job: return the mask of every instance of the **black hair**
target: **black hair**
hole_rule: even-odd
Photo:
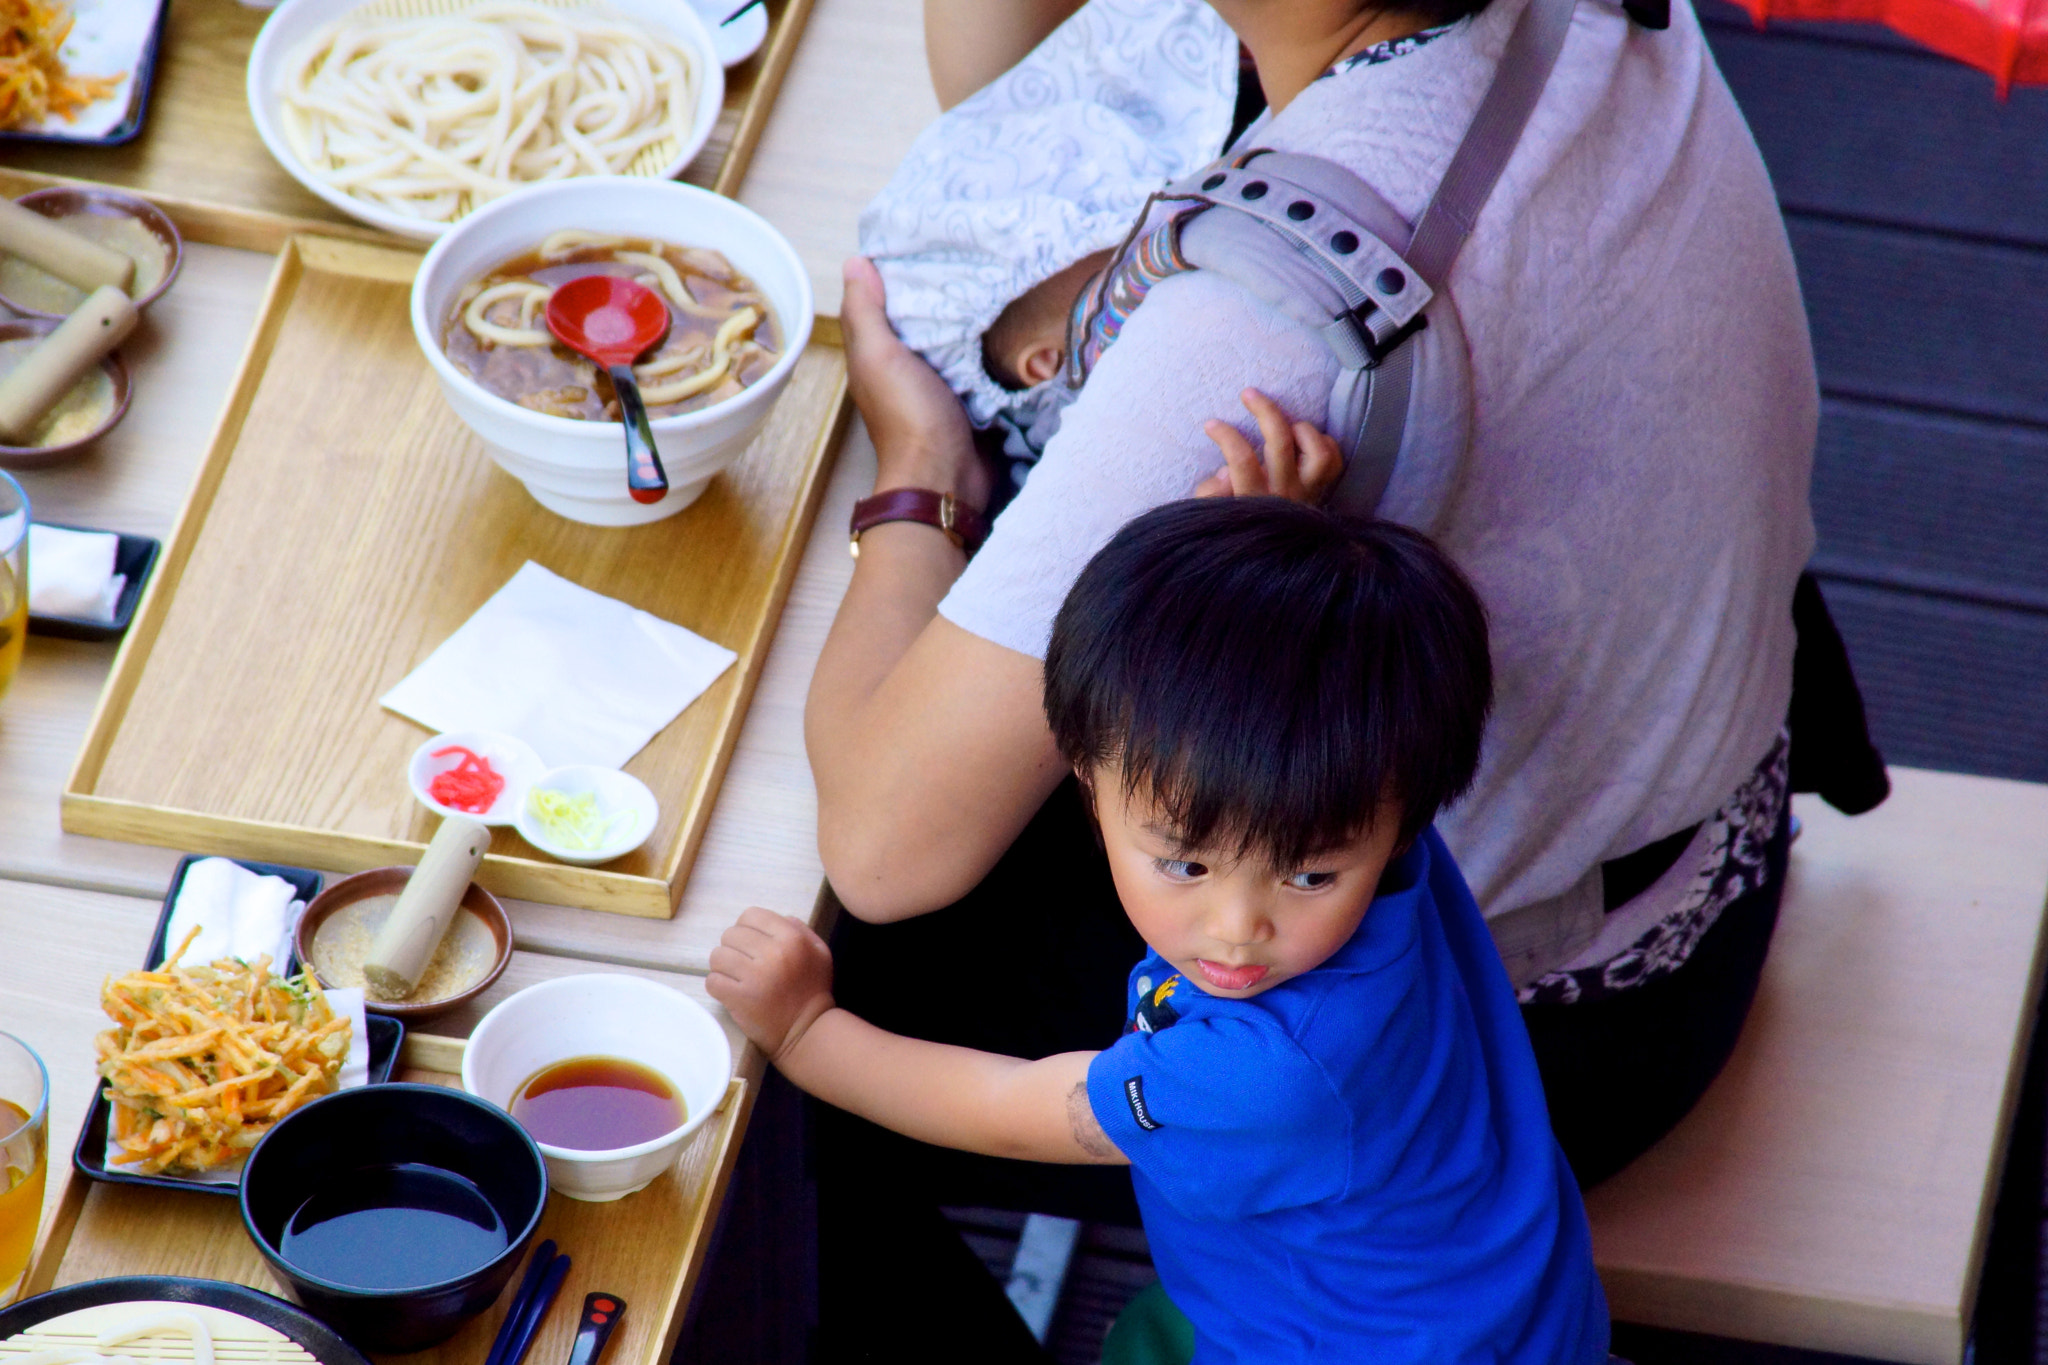
[[[1425,20],[1429,27],[1439,27],[1482,12],[1487,8],[1489,0],[1410,0],[1399,7]]]
[[[1484,609],[1467,579],[1426,536],[1390,523],[1341,516],[1275,498],[1221,498],[1170,503],[1132,520],[1085,567],[1057,615],[1045,664],[1045,710],[1059,749],[1084,775],[1118,768],[1127,794],[1150,796],[1187,848],[1222,847],[1291,869],[1364,831],[1389,798],[1401,810],[1400,846],[1410,843],[1472,780],[1493,695]]]

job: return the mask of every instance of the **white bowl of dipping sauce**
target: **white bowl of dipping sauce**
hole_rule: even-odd
[[[658,801],[644,782],[620,770],[586,765],[572,765],[546,771],[530,785],[516,809],[515,828],[528,843],[554,859],[579,866],[594,866],[615,860],[641,846],[652,832],[658,813]],[[602,843],[590,849],[565,844],[550,834],[534,798],[544,793],[557,793],[571,800],[585,796],[592,797],[599,828],[610,827]]]
[[[707,1009],[671,988],[633,975],[595,973],[561,977],[520,990],[494,1007],[471,1033],[462,1066],[462,1088],[520,1118],[543,1152],[552,1189],[569,1197],[594,1202],[614,1200],[645,1187],[672,1167],[682,1146],[722,1103],[732,1072],[732,1049],[725,1032]],[[567,1146],[549,1139],[575,1135],[579,1142],[596,1144],[612,1129],[632,1136],[649,1127],[649,1113],[664,1102],[659,1094],[626,1086],[606,1087],[633,1093],[613,1095],[598,1089],[558,1089],[546,1111],[522,1098],[536,1078],[559,1064],[584,1060],[626,1063],[666,1085],[669,1101],[678,1105],[676,1126],[645,1139],[616,1146]]]
[[[451,224],[418,217],[345,192],[308,168],[296,152],[284,126],[288,116],[284,98],[297,48],[324,26],[360,10],[381,18],[412,17],[392,13],[398,6],[354,0],[285,0],[266,20],[252,48],[247,65],[246,96],[252,120],[268,152],[299,184],[337,209],[365,223],[403,237],[429,242],[450,230]],[[609,7],[629,19],[669,37],[694,57],[698,68],[691,127],[664,163],[652,166],[634,165],[656,181],[666,181],[683,172],[709,139],[724,105],[724,72],[709,28],[692,6],[665,0],[604,0]],[[549,5],[574,12],[577,7]]]
[[[810,340],[814,301],[808,274],[791,244],[759,215],[733,201],[689,185],[622,176],[557,182],[523,189],[484,206],[454,227],[428,252],[415,278],[410,304],[414,333],[456,415],[478,435],[490,457],[520,481],[543,506],[573,521],[613,527],[649,523],[681,512],[752,443]],[[671,491],[652,505],[635,502],[628,491],[622,427],[616,422],[583,420],[538,412],[490,392],[448,359],[441,338],[462,287],[563,230],[582,230],[714,250],[757,286],[774,311],[782,352],[771,368],[738,394],[703,408],[651,419],[651,426]]]

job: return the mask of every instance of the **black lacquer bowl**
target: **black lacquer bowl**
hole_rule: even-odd
[[[440,1343],[493,1303],[524,1254],[543,1216],[548,1190],[545,1162],[530,1136],[501,1109],[460,1092],[430,1085],[392,1084],[337,1092],[297,1111],[275,1125],[247,1159],[239,1193],[244,1226],[289,1296],[366,1352],[407,1352]],[[363,1288],[319,1277],[286,1259],[282,1250],[287,1225],[308,1199],[364,1171],[422,1166],[463,1178],[488,1201],[507,1233],[506,1247],[487,1262],[454,1278],[395,1288]]]

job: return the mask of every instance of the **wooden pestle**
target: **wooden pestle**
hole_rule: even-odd
[[[459,911],[460,903],[491,840],[490,830],[477,821],[452,816],[444,818],[371,946],[362,968],[372,999],[400,1000],[411,994]]]
[[[137,264],[131,257],[72,232],[28,208],[0,196],[0,251],[12,253],[87,292],[106,285],[125,291],[132,282]]]
[[[139,315],[125,292],[112,286],[102,286],[93,293],[13,369],[0,378],[0,441],[21,446],[30,439],[37,423],[85,373],[132,331]]]

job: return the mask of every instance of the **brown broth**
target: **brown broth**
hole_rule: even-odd
[[[649,417],[658,418],[689,412],[726,400],[766,375],[779,358],[782,343],[773,310],[760,290],[716,251],[631,238],[616,246],[584,247],[544,259],[537,249],[508,259],[460,290],[443,326],[443,352],[461,370],[494,395],[550,415],[596,421],[619,421],[618,406],[609,381],[592,363],[556,342],[544,347],[498,345],[475,336],[463,320],[463,312],[481,290],[502,282],[524,279],[552,287],[592,273],[637,278],[649,273],[642,265],[615,259],[621,250],[659,255],[677,270],[687,291],[698,303],[727,315],[750,303],[765,314],[752,334],[759,347],[737,355],[731,374],[709,390],[667,405],[648,404]],[[670,332],[660,347],[643,364],[695,347],[708,350],[721,320],[687,315],[663,295],[670,314]],[[485,316],[506,326],[518,327],[518,304],[509,300],[492,305]],[[642,382],[643,390],[691,371]],[[544,317],[535,317],[533,327],[545,329]]]
[[[509,1113],[539,1142],[576,1151],[609,1151],[636,1145],[670,1134],[687,1120],[687,1106],[667,1079],[646,1066],[612,1056],[584,1056],[553,1064],[530,1077],[516,1091]]]

